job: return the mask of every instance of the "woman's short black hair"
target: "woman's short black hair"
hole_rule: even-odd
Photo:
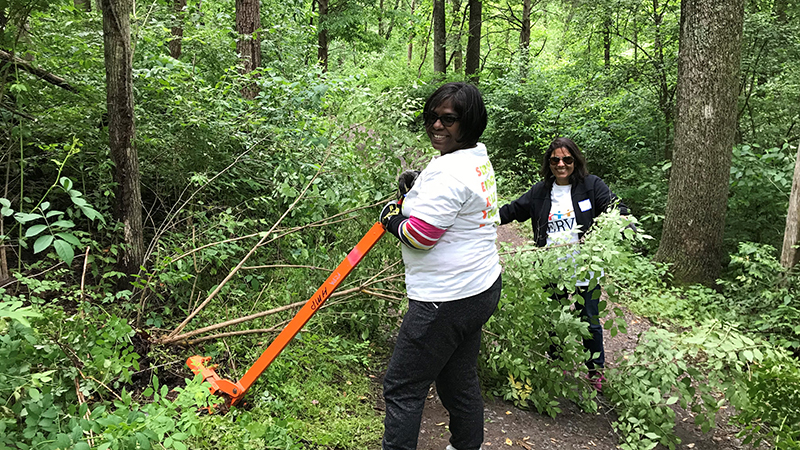
[[[480,91],[473,85],[462,82],[451,82],[440,87],[427,98],[423,111],[423,117],[449,99],[453,109],[459,117],[459,125],[460,134],[456,142],[465,144],[463,148],[470,148],[475,146],[487,126],[488,116]]]
[[[571,185],[575,185],[583,180],[589,173],[586,167],[586,162],[585,158],[575,142],[568,138],[560,137],[552,141],[545,153],[541,170],[541,174],[547,186],[552,186],[555,181],[555,175],[552,173],[549,160],[555,150],[562,148],[566,148],[574,160],[574,168],[569,180]]]

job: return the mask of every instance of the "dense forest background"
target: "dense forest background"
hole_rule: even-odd
[[[800,140],[800,5],[789,0],[484,0],[205,0],[134,2],[127,0],[0,0],[0,173],[3,179],[0,273],[0,448],[377,448],[383,428],[369,401],[374,395],[367,372],[380,369],[404,309],[402,267],[396,242],[383,239],[252,389],[249,408],[235,408],[226,415],[197,416],[195,407],[209,404],[208,389],[182,365],[192,353],[213,356],[221,376],[237,379],[374,222],[382,205],[395,195],[396,178],[405,168],[422,169],[433,154],[422,129],[420,113],[426,96],[443,82],[468,80],[479,85],[490,112],[485,136],[503,199],[513,200],[537,180],[541,157],[553,137],[570,136],[585,152],[591,173],[601,176],[632,210],[639,232],[621,231],[630,221],[611,212],[590,235],[578,259],[580,270],[606,269],[600,280],[610,298],[657,322],[630,356],[607,372],[612,387],[603,393],[618,409],[617,430],[622,448],[675,447],[673,404],[692,410],[704,431],[714,427],[717,410],[731,404],[742,438],[780,448],[800,448],[800,316],[797,275],[800,172],[795,161]],[[595,394],[584,385],[563,383],[561,370],[586,358],[573,338],[586,331],[565,306],[545,295],[562,251],[507,251],[504,255],[504,298],[486,330],[495,337],[484,345],[480,364],[487,393],[556,416],[556,398],[568,397],[590,411],[597,409]],[[554,330],[566,349],[563,362],[545,357]],[[605,320],[612,333],[626,331],[620,311],[608,308]]]

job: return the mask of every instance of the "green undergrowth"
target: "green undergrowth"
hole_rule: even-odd
[[[743,242],[715,290],[704,286],[671,286],[666,268],[638,256],[635,263],[614,275],[622,294],[620,301],[637,314],[650,318],[656,325],[640,335],[634,352],[617,361],[607,376],[613,381],[605,394],[619,408],[620,416],[614,426],[623,437],[625,449],[651,448],[660,443],[674,449],[680,442],[674,435],[675,415],[672,404],[693,412],[695,424],[705,432],[719,425],[716,419],[721,408],[732,408],[731,423],[737,426],[744,443],[757,445],[762,442],[779,449],[800,449],[800,363],[798,357],[797,309],[794,301],[800,281],[797,275],[780,267],[773,247]]]
[[[235,408],[224,415],[215,415],[203,418],[199,437],[191,440],[192,448],[260,449],[265,448],[300,449],[306,448],[323,449],[350,449],[377,448],[383,432],[382,417],[375,410],[377,392],[373,380],[376,361],[375,346],[367,341],[354,341],[332,336],[301,333],[248,391],[247,404],[244,408]]]
[[[626,221],[615,212],[603,216],[575,255],[577,278],[583,278],[590,269],[597,275],[590,283],[600,283],[609,297],[600,304],[605,328],[613,335],[627,330],[621,311],[610,304],[622,304],[638,315],[648,317],[656,325],[637,336],[637,347],[615,361],[608,361],[602,395],[618,414],[613,426],[619,436],[622,450],[652,449],[659,445],[675,450],[681,443],[675,432],[677,406],[693,413],[695,425],[705,432],[717,427],[720,409],[729,408],[730,423],[737,427],[743,443],[785,449],[800,449],[800,364],[798,360],[798,317],[794,299],[800,283],[798,274],[781,269],[773,247],[742,242],[717,290],[702,286],[674,286],[669,283],[668,268],[634,252],[644,235],[625,231]],[[560,413],[559,402],[568,398],[590,413],[596,411],[600,400],[583,379],[587,371],[582,363],[589,357],[578,339],[587,335],[586,324],[579,321],[568,303],[558,303],[548,297],[554,286],[573,291],[576,277],[563,269],[563,258],[575,250],[569,247],[544,250],[534,248],[504,249],[504,287],[499,310],[488,323],[481,369],[492,394],[555,417]],[[550,350],[553,343],[560,348],[560,358],[553,359]]]

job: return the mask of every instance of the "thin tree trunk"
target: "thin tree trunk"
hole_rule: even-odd
[[[783,266],[787,268],[793,268],[800,260],[800,251],[797,247],[800,242],[800,145],[798,145],[798,149],[794,171],[793,180],[786,222],[783,244],[780,261]]]
[[[611,31],[612,21],[610,17],[604,20],[603,28],[603,32],[604,62],[604,66],[607,71],[610,69],[611,41]]]
[[[461,42],[463,26],[463,22],[461,19],[461,0],[453,0],[452,17],[452,23],[450,33],[448,37],[450,44],[454,73],[458,73],[461,71],[463,63],[463,54]]]
[[[104,49],[106,72],[108,122],[110,151],[115,167],[114,181],[116,182],[116,217],[123,223],[124,248],[120,262],[120,271],[130,275],[137,274],[144,258],[144,249],[139,164],[137,151],[134,144],[135,131],[133,86],[132,81],[132,54],[130,24],[130,13],[133,5],[130,0],[101,0],[103,19]]]
[[[409,38],[407,57],[408,64],[410,65],[413,59],[413,42],[416,35],[412,32]],[[415,0],[411,0],[410,9],[412,17],[415,11]]]
[[[260,66],[261,60],[260,38],[258,31],[261,27],[260,18],[260,4],[259,0],[236,0],[236,30],[238,35],[237,44],[237,52],[241,60],[240,71],[243,74],[248,74]],[[258,86],[254,83],[249,83],[242,90],[243,97],[250,99],[254,99],[258,92]]]
[[[478,72],[480,68],[480,46],[482,18],[482,4],[481,0],[469,0],[469,6],[470,10],[469,19],[469,35],[466,54],[465,73],[472,82],[477,84],[479,81]]]
[[[318,60],[324,72],[328,72],[328,32],[326,28],[325,20],[327,19],[328,9],[328,0],[318,0],[319,10],[318,39]]]
[[[170,52],[170,56],[175,59],[179,59],[181,55],[182,51],[183,23],[183,19],[185,15],[185,9],[187,5],[186,0],[174,0],[174,13],[175,15],[174,20],[175,22],[171,30],[171,33],[173,37],[168,44]]]
[[[523,0],[523,7],[521,19],[520,44],[521,53],[520,70],[520,80],[527,80],[530,51],[529,49],[530,45],[530,40],[531,24],[530,20],[531,10],[531,0]]]
[[[675,148],[662,238],[656,257],[660,261],[670,263],[675,280],[681,283],[714,283],[721,270],[723,239],[732,153],[736,128],[736,105],[738,93],[744,8],[742,0],[683,0],[681,4],[681,23],[679,57]]]
[[[446,57],[445,50],[446,30],[445,19],[444,0],[433,0],[433,54],[434,74],[444,74],[446,69]]]

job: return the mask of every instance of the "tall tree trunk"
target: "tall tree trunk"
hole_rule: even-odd
[[[523,0],[523,6],[521,20],[520,47],[526,50],[529,48],[530,42],[531,24],[530,20],[531,10],[531,0]]]
[[[446,32],[444,0],[433,0],[433,54],[434,74],[444,74],[446,69],[446,57],[445,50]]]
[[[659,261],[671,263],[671,269],[677,282],[713,284],[721,270],[722,249],[732,153],[736,123],[736,105],[739,86],[740,59],[744,11],[743,0],[682,0],[681,5],[681,20],[678,71],[677,108],[674,155],[662,238],[656,257]]]
[[[462,36],[463,24],[461,9],[462,4],[461,0],[453,0],[452,17],[452,23],[450,32],[447,37],[449,41],[449,47],[452,51],[451,54],[451,58],[453,62],[453,73],[460,73],[463,65],[463,51],[461,43]]]
[[[469,17],[469,34],[466,54],[465,73],[473,83],[477,84],[479,80],[478,73],[480,66],[480,46],[482,18],[482,4],[481,0],[469,0],[469,6],[470,10]]]
[[[800,251],[797,247],[800,242],[800,145],[798,145],[798,149],[794,171],[793,180],[786,222],[783,244],[780,261],[783,266],[787,268],[793,268],[800,260]]]
[[[530,45],[530,40],[531,24],[530,20],[531,10],[531,0],[523,0],[523,6],[521,20],[520,43],[521,54],[520,69],[520,79],[524,81],[527,79],[530,53],[529,49]]]
[[[181,55],[182,51],[183,23],[183,19],[185,15],[185,9],[187,5],[186,0],[174,0],[174,23],[171,32],[173,37],[168,44],[171,58],[179,59]]]
[[[416,34],[412,32],[409,37],[408,49],[407,56],[407,63],[410,65],[413,59],[413,42]],[[415,11],[415,0],[411,0],[410,9],[412,17]]]
[[[378,23],[378,35],[382,37],[384,36],[384,0],[379,0]]]
[[[674,122],[673,111],[672,92],[669,86],[668,79],[669,74],[666,65],[662,40],[662,26],[665,7],[659,13],[659,4],[658,0],[653,0],[653,17],[655,33],[653,46],[657,73],[657,78],[659,86],[658,95],[659,108],[664,117],[664,122],[662,130],[663,136],[663,152],[665,160],[672,160],[674,144],[670,138],[670,133]]]
[[[610,69],[611,41],[611,34],[612,20],[609,16],[604,20],[603,27],[603,37],[604,59],[604,66],[607,71]]]
[[[240,70],[242,74],[248,74],[260,66],[261,60],[260,38],[258,31],[261,27],[260,16],[260,5],[259,0],[236,0],[235,4],[236,12],[236,29],[238,36],[236,49],[241,61]],[[242,94],[244,98],[253,99],[257,95],[258,89],[256,83],[250,83],[242,89]]]
[[[318,36],[318,60],[324,72],[327,72],[328,68],[328,33],[325,22],[327,18],[328,10],[328,0],[318,0],[319,9]]]
[[[123,223],[124,247],[120,262],[120,271],[130,275],[137,274],[144,258],[144,248],[139,165],[137,151],[134,144],[135,131],[133,86],[132,81],[132,53],[130,24],[131,0],[100,0],[103,18],[104,50],[106,73],[108,123],[110,151],[115,167],[114,181],[116,182],[116,213],[118,220]]]

